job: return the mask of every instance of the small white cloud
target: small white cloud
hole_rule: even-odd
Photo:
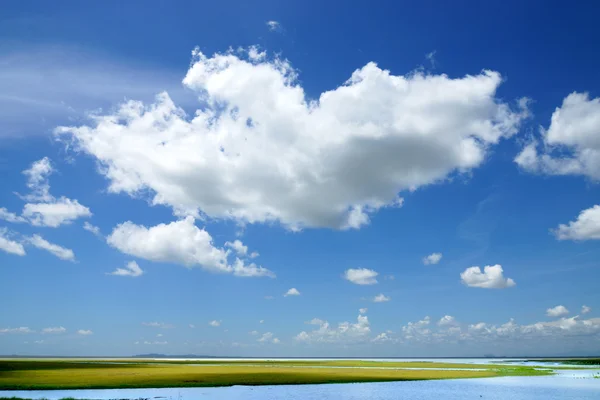
[[[386,332],[383,332],[376,336],[372,341],[378,343],[388,342],[392,340],[391,339]]]
[[[144,341],[143,344],[146,345],[166,345],[169,343],[166,341]],[[135,344],[138,344],[140,342],[135,342]]]
[[[276,338],[273,338],[272,341],[273,344],[278,344],[280,343],[280,339]]]
[[[0,328],[0,334],[24,334],[33,333],[34,331],[27,327],[19,327],[17,328]]]
[[[118,268],[114,271],[108,274],[111,275],[120,276],[137,277],[141,276],[144,272],[135,261],[131,261],[127,263],[125,268]]]
[[[240,256],[246,256],[248,252],[248,246],[246,246],[239,240],[235,240],[232,242],[225,242],[225,247],[228,247],[232,249]]]
[[[592,311],[591,307],[584,305],[583,305],[581,309],[581,314],[586,314]]]
[[[49,159],[46,157],[33,163],[30,169],[22,171],[28,178],[27,185],[31,192],[24,196],[19,196],[24,200],[29,202],[24,205],[21,217],[14,213],[10,212],[4,208],[0,208],[0,218],[14,223],[27,222],[34,226],[57,227],[64,224],[69,224],[76,219],[84,217],[90,217],[92,214],[88,208],[80,204],[77,200],[73,200],[62,196],[57,199],[49,193],[50,186],[48,178],[54,171]]]
[[[600,240],[600,205],[596,205],[588,209],[581,211],[576,220],[572,221],[567,224],[560,224],[554,232],[558,240]]]
[[[155,336],[159,337],[161,337],[165,336],[161,333],[160,333]]]
[[[46,341],[42,340],[37,340],[32,343],[38,344],[42,344]]]
[[[281,29],[281,25],[278,21],[272,20],[270,20],[265,23],[270,31],[280,31]]]
[[[49,242],[43,239],[40,235],[36,234],[28,238],[28,243],[39,249],[45,250],[49,252],[59,258],[65,260],[71,261],[75,261],[75,256],[72,250],[60,246]]]
[[[161,322],[143,322],[142,325],[144,326],[157,328],[168,329],[173,328],[175,327],[171,324],[169,324]]]
[[[187,325],[189,326],[189,328],[193,329],[196,327],[194,326],[196,325],[192,324]]]
[[[254,336],[259,334],[259,332],[255,330],[251,331],[250,330],[249,334]]]
[[[290,288],[284,295],[284,297],[293,296],[299,296],[300,294],[300,292],[295,288]]]
[[[368,310],[368,308],[360,308],[359,311],[360,314],[366,314]]]
[[[386,296],[383,294],[379,294],[373,298],[373,302],[379,303],[382,302],[387,302],[391,300],[391,298]]]
[[[65,327],[59,326],[61,327],[50,327],[42,329],[42,333],[45,334],[59,334],[64,333],[67,331]]]
[[[600,178],[600,142],[597,137],[600,130],[600,98],[590,98],[588,93],[573,92],[563,99],[562,105],[556,108],[551,117],[551,122],[548,129],[540,128],[540,134],[541,140],[531,142],[516,156],[514,161],[527,172],[551,175],[583,175],[597,182]]]
[[[384,279],[389,280],[395,280],[395,276],[393,275],[388,275],[384,277]]]
[[[48,157],[45,157],[32,163],[30,169],[24,170],[22,173],[28,177],[27,187],[32,191],[29,195],[23,196],[24,199],[31,201],[50,201],[54,198],[49,193],[49,188],[48,177],[55,171]]]
[[[294,339],[299,342],[316,343],[353,343],[365,341],[370,333],[370,324],[366,315],[358,315],[356,323],[346,322],[339,323],[337,327],[333,327],[326,321],[315,318],[308,323],[319,326],[314,330],[309,332],[303,331],[296,335]]]
[[[273,336],[273,333],[269,332],[265,332],[259,339],[256,340],[259,342],[266,342],[271,340]]]
[[[435,54],[436,56],[436,50],[433,50],[425,55],[426,59],[430,62],[431,66],[431,68],[434,68],[435,70],[436,64]]]
[[[446,315],[440,319],[438,323],[439,326],[452,326],[457,325],[457,323],[454,317],[449,315]]]
[[[503,269],[501,265],[497,264],[492,266],[484,266],[484,272],[481,271],[480,267],[476,266],[468,268],[460,274],[463,284],[472,287],[494,289],[500,289],[509,288],[515,286],[516,284],[514,280],[510,278],[505,278],[503,275]]]
[[[220,326],[222,321],[220,320],[213,320],[208,323],[208,325],[209,325],[213,327],[218,327]]]
[[[29,222],[32,226],[58,227],[63,225],[72,223],[75,219],[92,216],[91,211],[86,207],[80,204],[77,200],[73,200],[65,197],[61,197],[50,202],[42,203],[29,203],[25,204],[22,214]]]
[[[274,298],[274,296],[268,295],[263,297],[265,298],[263,299],[269,300],[273,300]]]
[[[0,228],[0,250],[1,250],[7,253],[22,256],[26,254],[25,250],[22,244],[16,241],[12,240],[8,237],[8,230],[5,228]]]
[[[376,271],[369,269],[363,268],[358,269],[349,269],[344,272],[344,279],[345,279],[355,284],[362,285],[369,285],[376,284],[377,282],[376,278],[378,274]]]
[[[552,308],[548,308],[546,311],[546,315],[550,317],[561,317],[567,315],[570,311],[565,307],[561,305],[559,305]]]
[[[93,334],[93,331],[91,330],[85,330],[81,329],[77,331],[77,334],[85,336],[88,336]]]
[[[206,230],[197,228],[194,217],[189,216],[183,219],[166,224],[160,224],[149,228],[142,225],[137,225],[128,221],[117,226],[107,238],[108,244],[124,253],[151,261],[180,264],[189,268],[200,267],[211,272],[222,273],[229,273],[241,277],[275,277],[274,273],[253,263],[247,264],[237,257],[232,263],[228,258],[230,252],[222,248],[215,247],[211,236]]]
[[[21,217],[14,213],[8,211],[6,208],[2,207],[1,209],[0,207],[0,220],[4,220],[11,223],[19,223],[26,222],[25,218]]]
[[[259,323],[262,324],[264,323],[264,320],[260,320]]]
[[[95,226],[90,223],[86,221],[85,221],[83,225],[83,229],[90,232],[95,235],[99,237],[102,237],[102,235],[99,227]]]
[[[442,258],[442,253],[433,253],[423,258],[423,264],[426,265],[431,265],[438,264]]]

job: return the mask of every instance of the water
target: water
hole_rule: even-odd
[[[247,386],[239,386],[216,388],[177,388],[143,389],[79,390],[33,391],[0,391],[0,397],[16,396],[25,398],[57,400],[66,397],[74,397],[80,399],[129,399],[161,397],[168,400],[195,400],[199,399],[230,400],[279,400],[283,399],[296,400],[427,400],[433,399],[454,400],[481,399],[492,400],[564,400],[568,399],[589,400],[600,400],[600,379],[594,379],[592,375],[600,373],[598,369],[563,371],[551,376],[529,377],[512,377],[425,381],[315,385]]]

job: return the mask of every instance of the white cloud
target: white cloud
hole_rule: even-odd
[[[383,332],[378,335],[372,340],[373,342],[380,343],[392,341],[392,340],[388,335],[386,332]]]
[[[161,337],[165,336],[161,333],[160,333],[155,336],[157,337]]]
[[[445,315],[445,316],[441,318],[438,322],[438,325],[441,326],[452,326],[457,325],[457,321],[456,320],[453,316]]]
[[[366,314],[368,310],[368,308],[360,308],[359,311],[360,314]]]
[[[259,332],[255,330],[251,331],[250,330],[249,334],[255,336],[259,334]]]
[[[146,345],[166,345],[169,343],[166,341],[144,341],[143,344]],[[135,342],[135,344],[139,344],[139,342]]]
[[[95,226],[90,223],[86,221],[85,221],[83,225],[83,229],[90,232],[99,237],[102,237],[102,235],[99,227]]]
[[[565,307],[561,305],[559,305],[552,308],[548,308],[546,311],[546,315],[550,317],[561,317],[567,315],[570,311]]]
[[[402,327],[402,331],[404,338],[409,340],[412,339],[418,340],[422,340],[430,335],[431,331],[429,327],[431,320],[429,316],[426,316],[424,319],[416,322],[410,322],[406,325]]]
[[[35,226],[58,227],[64,224],[69,224],[76,219],[83,217],[90,217],[92,214],[88,208],[82,205],[76,200],[72,200],[65,197],[64,196],[47,203],[31,203],[25,204],[22,214],[30,223]]]
[[[208,323],[208,324],[213,327],[219,327],[221,324],[221,320],[213,320]]]
[[[273,338],[272,341],[273,344],[277,344],[281,343],[280,339],[278,338]]]
[[[248,246],[246,246],[239,240],[234,240],[234,242],[227,242],[225,243],[225,247],[229,247],[235,251],[239,256],[246,256],[248,251]]]
[[[168,329],[173,328],[175,327],[171,324],[169,324],[161,322],[143,322],[142,325],[144,326],[157,328]]]
[[[5,208],[1,206],[0,211],[0,220],[4,220],[8,222],[14,223],[18,223],[25,222],[25,218],[21,217],[14,213],[10,212]]]
[[[127,263],[125,268],[118,268],[114,271],[110,273],[108,275],[122,276],[137,277],[141,276],[144,272],[138,265],[135,261],[131,261]]]
[[[22,256],[26,254],[25,250],[22,244],[8,238],[8,230],[5,228],[0,228],[0,250],[1,250],[7,253]]]
[[[581,309],[581,314],[586,314],[592,311],[591,307],[584,305],[583,305]]]
[[[588,209],[582,210],[576,220],[570,222],[566,225],[561,223],[554,232],[558,240],[589,240],[591,239],[600,240],[600,205],[596,205]]]
[[[275,276],[271,271],[254,263],[246,264],[237,257],[232,265],[228,261],[229,251],[214,246],[211,235],[205,230],[196,227],[193,216],[166,224],[161,224],[148,228],[142,225],[137,225],[129,221],[116,226],[113,231],[107,238],[108,244],[127,254],[152,261],[180,264],[190,268],[197,266],[212,272],[231,273],[236,276],[249,277]]]
[[[541,143],[532,142],[527,145],[514,160],[518,165],[529,172],[553,175],[581,175],[586,176],[595,181],[600,180],[600,98],[589,99],[589,93],[581,93],[573,92],[563,99],[561,107],[556,108],[552,115],[549,129],[540,128]]]
[[[48,177],[55,171],[49,159],[46,157],[31,164],[31,168],[22,172],[28,177],[28,181],[27,185],[30,190],[29,194],[20,197],[29,202],[23,206],[22,216],[18,216],[3,209],[0,209],[0,218],[6,219],[10,222],[27,222],[35,226],[57,227],[64,224],[69,224],[79,218],[92,216],[91,211],[77,201],[62,196],[57,199],[49,193],[50,188]]]
[[[34,331],[27,327],[20,327],[16,328],[0,328],[0,334],[6,334],[4,333],[13,334],[24,334],[33,333]]]
[[[48,157],[45,157],[32,163],[31,167],[22,173],[28,177],[27,186],[31,192],[31,193],[22,197],[25,199],[31,201],[49,202],[53,200],[53,196],[50,195],[49,191],[50,187],[48,179],[51,174],[55,171]]]
[[[380,294],[376,296],[375,296],[372,301],[378,303],[383,302],[387,302],[391,300],[391,298],[384,295],[384,294]]]
[[[433,253],[423,258],[423,264],[425,265],[429,265],[438,264],[442,258],[442,253]]]
[[[306,322],[306,324],[315,325],[321,325],[325,323],[327,321],[324,321],[318,318],[314,318],[311,320]]]
[[[273,333],[269,332],[267,332],[263,334],[262,335],[259,339],[256,340],[259,342],[267,342],[271,340],[273,336]]]
[[[270,31],[280,31],[281,29],[281,25],[278,21],[272,20],[270,20],[265,23]]]
[[[329,322],[314,318],[311,322],[316,325],[320,325],[318,329],[309,332],[303,331],[294,337],[296,341],[312,343],[314,342],[335,343],[341,343],[367,341],[371,331],[368,317],[364,315],[358,315],[356,323],[345,322],[339,323],[336,328],[330,327]]]
[[[37,340],[33,342],[35,343],[33,344],[42,344],[46,342],[43,340]]]
[[[291,296],[299,296],[300,294],[300,292],[295,288],[290,288],[284,295],[284,297]]]
[[[259,323],[262,324],[264,323],[264,320],[260,320]]]
[[[371,285],[377,283],[376,277],[379,276],[377,272],[373,270],[364,268],[357,269],[349,269],[344,272],[344,279],[345,279],[355,284],[362,285]]]
[[[195,327],[195,325],[194,324],[190,324],[188,325],[190,329],[191,328],[194,329]]]
[[[85,336],[88,336],[93,334],[93,331],[89,330],[85,330],[81,329],[77,331],[77,334]]]
[[[510,278],[505,278],[503,275],[503,269],[501,265],[497,264],[492,266],[484,266],[484,272],[481,271],[480,267],[476,266],[468,268],[460,274],[462,283],[470,287],[498,289],[510,288],[516,285],[515,281]]]
[[[289,62],[279,59],[246,59],[240,53],[232,52],[206,57],[196,49],[193,62],[183,82],[186,87],[202,95],[201,108],[189,115],[175,105],[167,93],[161,93],[153,104],[130,101],[121,105],[114,114],[94,115],[90,126],[59,127],[54,132],[76,149],[92,155],[101,165],[100,171],[109,181],[109,191],[138,197],[146,193],[151,193],[151,204],[170,206],[178,216],[190,215],[233,220],[242,223],[278,222],[293,231],[306,227],[357,228],[369,222],[369,215],[384,207],[400,205],[399,192],[443,182],[452,173],[467,173],[484,163],[490,147],[517,132],[521,121],[528,114],[524,109],[514,112],[494,95],[502,80],[497,72],[485,71],[478,75],[452,79],[445,75],[427,75],[417,72],[395,77],[372,62],[355,71],[346,83],[322,94],[315,100],[308,99]]]
[[[45,250],[49,252],[59,258],[65,260],[71,261],[75,261],[75,257],[74,253],[71,249],[65,248],[55,244],[48,242],[39,235],[35,234],[28,238],[27,242],[37,248]]]
[[[61,327],[50,327],[42,329],[42,333],[45,334],[61,334],[66,332],[67,331],[65,327],[59,326]]]

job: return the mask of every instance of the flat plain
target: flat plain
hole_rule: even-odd
[[[244,385],[318,384],[331,383],[373,382],[513,376],[535,376],[552,374],[552,369],[517,365],[467,364],[436,362],[392,362],[352,360],[305,361],[301,360],[285,361],[247,360],[236,361],[176,360],[104,359],[1,359],[0,364],[0,390],[53,389],[97,389],[120,388],[198,387]]]

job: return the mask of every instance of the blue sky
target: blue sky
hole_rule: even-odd
[[[599,35],[595,27],[596,5],[512,1],[494,5],[477,2],[401,4],[278,2],[203,4],[196,2],[19,2],[4,2],[0,20],[0,228],[0,354],[65,355],[200,354],[230,356],[449,356],[597,354],[600,350],[600,267],[600,89],[597,73]]]

